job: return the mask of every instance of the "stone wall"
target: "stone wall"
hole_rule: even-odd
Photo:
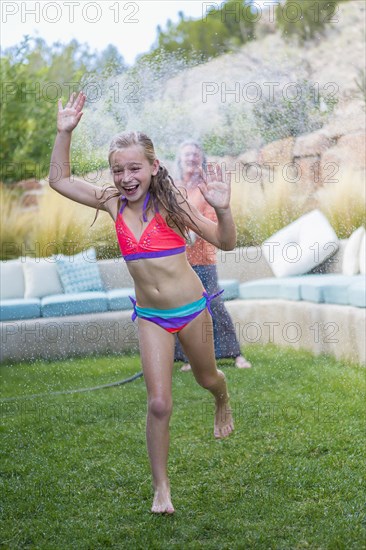
[[[272,177],[280,173],[285,178],[299,185],[301,189],[307,192],[311,192],[335,179],[342,170],[366,171],[366,143],[365,114],[360,105],[353,103],[339,107],[329,123],[319,130],[305,135],[278,140],[268,144],[259,149],[254,149],[246,151],[237,158],[227,158],[227,165],[236,170],[239,162],[241,175],[248,181],[265,183],[270,182]]]
[[[334,113],[329,123],[322,128],[314,132],[296,137],[290,137],[269,143],[261,148],[248,150],[237,157],[209,157],[209,161],[219,163],[224,169],[239,172],[241,177],[249,182],[265,184],[279,174],[290,181],[295,183],[303,191],[310,194],[319,187],[325,185],[335,179],[340,172],[344,169],[366,172],[366,137],[365,113],[361,102],[347,102],[343,102]],[[37,208],[38,200],[47,185],[47,180],[30,179],[17,182],[13,187],[24,189],[21,201],[22,208]],[[98,173],[99,179],[95,180],[95,174],[90,174],[86,177],[87,181],[100,184],[112,182],[108,169]],[[174,161],[161,160],[174,177]]]

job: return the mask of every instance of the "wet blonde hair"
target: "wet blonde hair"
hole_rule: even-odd
[[[154,199],[160,203],[168,213],[166,222],[172,221],[188,239],[188,234],[186,226],[187,216],[195,223],[189,215],[178,205],[186,200],[181,191],[175,184],[173,180],[165,166],[160,164],[157,174],[151,176],[150,190],[150,197],[146,208],[152,207]],[[143,149],[146,158],[151,166],[156,158],[154,147],[152,141],[147,135],[142,132],[136,131],[125,131],[114,136],[110,144],[108,158],[110,168],[111,166],[111,158],[113,153],[135,145],[140,145]],[[122,202],[122,195],[114,185],[109,185],[103,189],[102,193],[98,200],[102,204],[114,197],[118,197],[118,212]],[[110,194],[106,199],[102,200],[105,192],[110,189],[115,189],[115,192]],[[97,208],[96,215],[92,224],[93,225],[97,218],[99,213],[99,208]]]

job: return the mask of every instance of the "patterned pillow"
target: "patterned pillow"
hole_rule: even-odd
[[[60,279],[65,293],[72,293],[92,291],[103,291],[104,288],[96,258],[96,250],[92,247],[72,256],[67,256],[61,255],[55,256],[56,264]]]

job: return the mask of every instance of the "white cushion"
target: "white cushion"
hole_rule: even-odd
[[[344,251],[343,259],[342,264],[342,273],[349,276],[358,274],[360,271],[360,252],[362,240],[364,236],[365,232],[365,228],[361,226],[352,233],[347,242]]]
[[[41,298],[50,295],[63,293],[63,288],[59,276],[55,260],[52,258],[33,258],[28,257],[22,258],[23,262],[23,267],[25,286],[24,298]]]
[[[302,216],[298,219],[274,234],[262,244],[263,254],[276,277],[294,276],[304,274],[322,263],[336,252],[339,246],[339,241],[332,227],[327,219],[320,211],[316,209]]]
[[[0,296],[1,300],[9,299],[24,298],[24,278],[21,260],[20,259],[0,261]]]
[[[365,275],[366,273],[366,231],[364,231],[364,232],[360,247],[359,262],[359,269],[361,274]]]

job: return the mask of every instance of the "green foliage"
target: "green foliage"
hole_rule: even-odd
[[[322,127],[337,102],[336,98],[331,94],[322,92],[306,79],[295,82],[293,86],[275,93],[273,97],[266,97],[254,105],[252,113],[244,109],[242,103],[232,103],[221,106],[220,110],[222,122],[212,131],[203,135],[201,139],[207,153],[215,156],[240,155],[243,151],[251,149],[273,141],[310,132]]]
[[[48,174],[50,154],[56,131],[57,100],[61,98],[64,105],[72,91],[80,91],[80,83],[84,75],[89,72],[100,73],[105,76],[116,70],[125,71],[123,60],[114,47],[110,46],[98,56],[90,53],[89,46],[79,44],[75,39],[66,45],[58,43],[48,46],[43,39],[25,37],[19,46],[7,49],[1,57],[1,75],[2,83],[1,106],[1,134],[0,143],[1,147],[0,160],[2,169],[1,180],[7,182],[35,177],[40,178]]]
[[[175,24],[168,20],[165,32],[159,25],[157,29],[158,36],[152,51],[148,55],[150,59],[154,56],[155,52],[162,50],[169,53],[174,53],[186,60],[193,58],[202,62],[231,50],[254,38],[254,31],[256,14],[252,12],[248,3],[242,0],[229,0],[222,4],[220,9],[213,8],[206,13],[202,19],[195,20],[191,19],[185,19],[181,12],[179,23]]]
[[[95,61],[94,71],[96,74],[100,74],[106,77],[112,74],[121,74],[127,70],[127,66],[124,61],[123,57],[115,46],[110,43],[105,50],[100,54],[99,58]]]
[[[56,395],[27,400],[21,396],[97,386],[122,380],[142,370],[140,355],[127,356],[120,352],[116,356],[76,358],[62,361],[35,361],[1,367],[2,399],[16,396],[19,400],[2,402],[2,539],[4,549],[161,549],[236,549],[359,550],[364,548],[365,532],[364,495],[364,413],[365,379],[363,367],[322,355],[314,356],[306,351],[250,344],[243,351],[254,367],[244,372],[233,367],[233,360],[218,361],[227,376],[236,430],[227,441],[215,441],[213,435],[214,404],[211,394],[199,386],[193,377],[174,368],[172,379],[174,410],[170,423],[171,440],[168,466],[176,517],[154,517],[150,512],[153,493],[145,440],[146,406],[146,387],[142,378],[122,386],[78,394]],[[245,343],[255,338],[250,319],[239,327]],[[131,331],[117,332],[113,326],[107,336],[124,341]],[[270,338],[272,327],[260,323],[260,330]],[[318,325],[314,322],[306,332],[314,339]],[[333,333],[324,330],[321,334],[321,343]],[[62,337],[70,339],[74,333],[71,328]],[[50,324],[50,341],[56,331]],[[273,323],[276,334],[283,329]]]
[[[290,94],[290,88],[277,94],[272,98],[266,97],[254,106],[253,111],[256,123],[255,125],[260,131],[262,138],[265,143],[291,136],[296,136],[314,131],[323,125],[327,115],[333,110],[338,100],[330,94],[327,95],[316,89],[312,83],[305,79],[303,79],[295,83],[292,94]]]
[[[215,130],[205,134],[202,137],[203,146],[208,155],[223,156],[227,155],[234,156],[241,154],[245,150],[252,148],[257,141],[258,137],[253,125],[250,120],[248,113],[244,111],[241,104],[236,103],[232,103],[221,107],[222,123]]]
[[[276,11],[276,20],[278,28],[282,31],[282,35],[287,39],[293,37],[297,38],[298,42],[302,43],[309,39],[313,38],[319,34],[323,34],[327,26],[338,22],[339,18],[337,15],[339,0],[324,0],[302,1],[286,0],[285,4],[278,4]]]
[[[359,69],[357,78],[355,78],[355,83],[357,87],[357,96],[361,99],[362,99],[365,105],[363,107],[365,111],[366,107],[366,73],[365,69]]]

